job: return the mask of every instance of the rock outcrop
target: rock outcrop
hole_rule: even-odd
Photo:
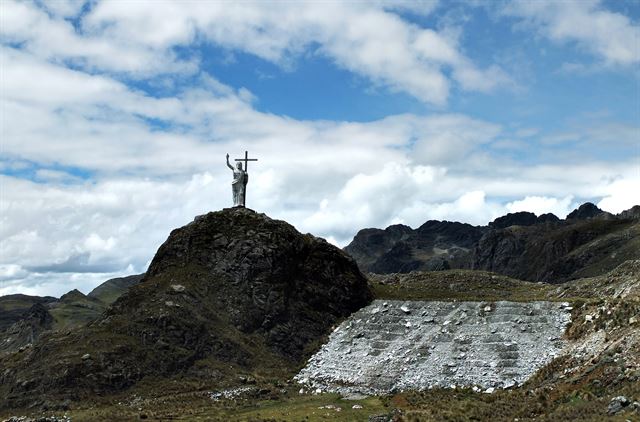
[[[517,225],[520,226],[528,226],[536,224],[538,221],[538,217],[534,214],[530,212],[517,212],[515,213],[510,213],[504,216],[495,219],[493,222],[489,223],[489,227],[496,229],[500,229]]]
[[[567,220],[584,220],[604,215],[612,215],[607,213],[599,208],[593,203],[588,202],[581,205],[578,208],[567,215]]]
[[[508,276],[524,280],[556,283],[578,278],[601,275],[630,259],[640,258],[640,221],[621,218],[609,219],[589,218],[572,220],[560,224],[511,227],[487,232],[480,240],[474,250],[473,268],[496,272]]]
[[[635,207],[616,216],[607,213],[587,202],[568,215],[564,221],[552,214],[537,215],[526,212],[511,213],[496,219],[487,226],[473,226],[466,224],[443,221],[429,221],[417,229],[396,225],[385,230],[375,229],[366,229],[359,232],[345,250],[353,256],[364,271],[381,274],[457,269],[477,269],[491,271],[529,281],[562,282],[566,280],[603,274],[630,259],[640,258],[640,207]]]
[[[0,354],[18,351],[32,345],[40,336],[44,332],[52,328],[53,322],[53,318],[46,307],[41,303],[36,302],[22,318],[4,331],[0,337]]]
[[[56,298],[48,296],[44,297],[24,295],[22,294],[14,294],[12,295],[0,296],[0,333],[27,316],[33,305],[38,304],[42,304],[46,307],[49,304],[56,302]]]
[[[159,249],[142,281],[131,287],[97,320],[85,327],[69,333],[55,333],[44,337],[18,358],[0,360],[0,366],[8,368],[0,377],[0,398],[7,398],[2,404],[24,404],[50,394],[78,397],[125,389],[145,377],[192,377],[221,385],[242,371],[254,374],[264,370],[290,371],[310,354],[335,323],[368,303],[372,298],[366,280],[351,257],[322,239],[298,233],[293,226],[247,209],[234,208],[199,216],[191,223],[174,231]]]
[[[407,226],[399,225],[391,226],[384,230],[376,229],[365,229],[360,231],[349,245],[344,250],[353,256],[364,271],[376,273],[381,273],[441,270],[451,268],[470,268],[472,264],[470,258],[473,248],[486,229],[456,222],[430,220],[415,230]]]

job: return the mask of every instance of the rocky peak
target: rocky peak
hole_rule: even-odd
[[[268,343],[282,353],[296,357],[300,356],[305,345],[319,336],[335,321],[366,304],[371,298],[366,281],[352,258],[323,239],[301,234],[291,225],[245,208],[230,208],[200,216],[184,227],[174,230],[153,259],[142,283],[170,278],[187,288],[208,290],[208,299],[228,317],[236,328],[246,333],[259,332],[265,335]],[[187,274],[199,273],[197,280]]]
[[[583,220],[599,216],[606,212],[598,208],[594,203],[588,202],[581,205],[576,209],[567,215],[567,220],[572,219]]]
[[[538,218],[538,223],[552,223],[559,222],[560,220],[557,216],[552,213],[544,213],[546,214],[541,214]]]
[[[639,219],[640,217],[640,205],[636,205],[631,208],[620,213],[619,215],[621,218],[632,219]]]
[[[73,289],[60,297],[60,302],[67,303],[68,303],[80,300],[86,299],[87,296],[83,294],[83,293],[76,289]]]
[[[512,226],[528,226],[536,224],[538,222],[538,218],[534,213],[521,211],[523,212],[509,213],[504,216],[495,219],[493,222],[489,223],[489,227],[496,229],[500,229],[505,228]]]

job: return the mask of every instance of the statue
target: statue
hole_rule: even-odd
[[[232,190],[234,207],[245,207],[246,199],[246,186],[248,182],[248,172],[247,174],[248,161],[257,161],[257,159],[249,159],[247,150],[245,153],[245,158],[241,159],[235,159],[237,162],[236,167],[231,166],[229,162],[229,154],[226,154],[227,165],[233,172]],[[242,161],[246,162],[243,171]]]

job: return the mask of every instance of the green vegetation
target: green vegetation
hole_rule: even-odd
[[[375,297],[379,299],[402,300],[459,300],[492,301],[504,300],[515,301],[549,300],[549,294],[556,287],[548,284],[527,282],[488,272],[467,270],[449,270],[434,272],[415,272],[406,274],[370,275],[370,280]]]

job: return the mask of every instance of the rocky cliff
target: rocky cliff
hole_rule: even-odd
[[[640,258],[640,214],[638,206],[616,215],[602,211],[592,203],[585,203],[569,214],[564,221],[552,214],[537,215],[526,212],[511,213],[496,219],[487,226],[478,226],[446,221],[429,221],[415,230],[407,226],[394,225],[384,230],[376,229],[364,229],[359,232],[345,250],[353,256],[364,271],[381,274],[450,269],[473,269],[486,270],[526,280],[552,282],[562,282],[566,280],[603,274],[629,259]]]
[[[341,250],[316,237],[301,234],[288,224],[248,210],[235,208],[199,216],[192,223],[173,231],[157,252],[143,280],[129,289],[99,318],[85,327],[69,332],[51,332],[24,352],[0,359],[0,367],[7,368],[0,376],[0,398],[6,399],[0,404],[29,405],[50,394],[75,398],[127,388],[146,377],[163,378],[179,375],[221,385],[241,373],[259,374],[265,371],[286,371],[299,365],[312,351],[333,325],[370,301],[371,293],[354,260]]]

